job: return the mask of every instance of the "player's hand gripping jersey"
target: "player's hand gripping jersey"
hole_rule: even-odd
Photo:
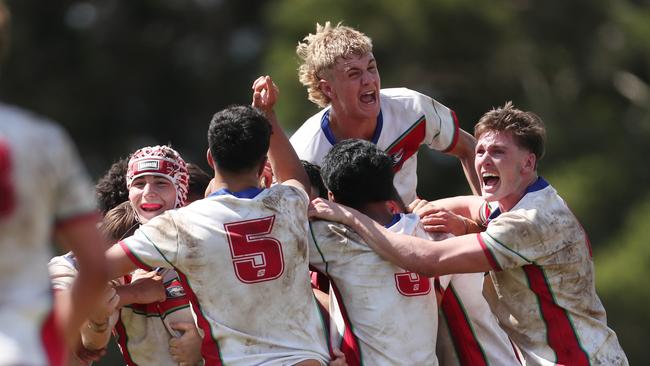
[[[122,246],[136,263],[144,269],[159,267],[175,268],[189,297],[199,330],[203,333],[202,353],[207,365],[287,365],[310,359],[320,360],[324,364],[328,359],[326,340],[319,313],[309,284],[308,263],[308,230],[307,211],[308,197],[303,190],[283,185],[276,185],[266,190],[252,189],[234,193],[224,190],[217,191],[206,198],[174,211],[168,211],[145,224],[131,237],[124,240]]]
[[[344,225],[327,221],[313,221],[311,225],[310,262],[318,271],[329,277],[331,282],[330,301],[331,320],[330,324],[332,345],[341,349],[346,355],[347,365],[438,365],[435,350],[438,317],[436,296],[430,279],[402,269],[380,258],[359,236]],[[393,231],[428,238],[419,222],[419,218],[413,214],[395,216],[397,221],[389,228]]]
[[[55,332],[51,309],[52,299],[47,264],[53,253],[51,247],[52,223],[62,226],[83,218],[96,219],[96,208],[94,191],[71,141],[63,130],[52,123],[39,119],[25,111],[0,104],[0,279],[0,364],[47,365],[64,350],[60,335]]]
[[[627,365],[627,360],[614,333],[606,324],[605,310],[596,294],[590,244],[584,231],[580,224],[553,187],[540,177],[527,191],[524,197],[508,212],[502,213],[496,208],[486,210],[489,219],[486,231],[477,235],[494,270],[490,272],[494,287],[484,287],[485,296],[503,328],[520,347],[527,365],[546,365],[555,364],[578,365]]]
[[[410,203],[416,198],[417,176],[417,150],[423,144],[433,149],[445,152],[451,150],[456,143],[459,131],[458,123],[453,111],[430,97],[405,88],[393,88],[391,89],[382,89],[380,99],[381,111],[378,117],[376,130],[371,142],[389,154],[393,160],[395,174],[394,185],[405,203]],[[295,132],[290,141],[300,158],[320,166],[325,155],[337,142],[329,126],[329,118],[330,108],[328,107],[311,117]]]

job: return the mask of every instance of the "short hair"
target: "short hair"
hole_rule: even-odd
[[[126,176],[128,159],[122,158],[113,163],[103,176],[99,179],[95,188],[98,201],[99,208],[102,215],[106,215],[108,211],[112,209],[123,202],[128,201],[129,192],[126,186]]]
[[[543,122],[540,117],[533,113],[515,108],[512,102],[508,100],[503,107],[494,108],[483,115],[474,128],[474,136],[477,139],[486,132],[508,132],[512,134],[513,138],[519,147],[523,148],[535,154],[537,162],[544,156],[545,150],[546,130]]]
[[[326,155],[321,166],[321,171],[325,185],[333,193],[337,202],[355,208],[360,208],[365,204],[400,199],[393,185],[394,172],[391,159],[386,152],[379,149],[373,144],[367,141],[358,139],[347,139],[336,144]]]
[[[116,242],[133,234],[139,225],[136,213],[129,201],[125,201],[108,211],[105,215],[100,225],[100,231],[109,241]]]
[[[318,192],[318,197],[328,199],[327,193],[327,189],[324,184],[321,174],[321,168],[317,165],[309,162],[305,160],[300,160],[309,178],[312,189],[316,189]]]
[[[250,106],[236,105],[226,108],[216,113],[213,117],[208,130],[208,141],[211,155],[218,169],[233,173],[239,173],[256,167],[262,163],[268,151],[272,129],[270,124],[265,115],[258,110]]]
[[[202,169],[198,165],[191,163],[186,164],[189,175],[189,187],[187,199],[187,202],[192,202],[196,200],[201,199],[205,197],[205,192],[211,180],[211,176],[209,175]]]
[[[307,35],[297,46],[296,53],[303,63],[298,67],[299,80],[307,88],[309,100],[321,107],[327,106],[332,101],[319,89],[319,81],[322,77],[324,72],[330,70],[335,64],[339,58],[349,58],[354,55],[361,56],[373,51],[372,40],[363,33],[355,29],[339,23],[333,27],[328,20],[324,26],[316,23],[316,33]]]

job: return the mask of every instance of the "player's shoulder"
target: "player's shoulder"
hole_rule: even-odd
[[[305,140],[313,140],[313,138],[321,133],[321,126],[323,115],[330,109],[327,107],[322,109],[318,112],[307,119],[293,134],[290,139],[291,145],[306,143]]]
[[[38,135],[50,137],[58,137],[65,134],[65,132],[61,126],[50,120],[33,112],[23,109],[19,107],[0,103],[0,114],[3,127],[7,129],[13,129],[24,134],[29,134],[34,136]]]
[[[315,220],[310,222],[310,228],[313,239],[315,240],[317,244],[328,243],[330,244],[335,243],[341,244],[346,243],[362,243],[366,246],[361,236],[349,227],[341,223],[324,220]]]

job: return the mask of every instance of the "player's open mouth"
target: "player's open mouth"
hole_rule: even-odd
[[[487,190],[495,188],[498,183],[499,183],[500,179],[500,178],[497,174],[493,173],[484,172],[481,174],[481,178],[483,183],[483,187]]]
[[[367,91],[369,92],[362,93],[360,97],[360,101],[365,104],[372,104],[376,102],[377,98],[376,92],[374,91]]]
[[[141,204],[140,207],[143,211],[147,212],[151,212],[160,210],[163,206],[162,204],[152,203],[143,203],[145,204]]]

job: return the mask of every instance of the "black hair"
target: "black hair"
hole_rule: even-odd
[[[126,158],[122,158],[115,162],[114,162],[108,170],[98,181],[95,188],[100,212],[104,215],[110,210],[122,203],[128,200],[129,191],[126,187],[126,178],[128,159]]]
[[[317,165],[311,163],[305,160],[300,160],[309,178],[312,189],[316,189],[318,192],[318,197],[326,199],[328,198],[327,189],[324,184],[321,174],[321,168]]]
[[[239,173],[254,168],[262,163],[268,151],[272,128],[266,117],[258,110],[252,107],[235,105],[218,112],[213,116],[208,132],[208,141],[211,155],[217,168],[232,173]]]
[[[337,202],[355,208],[360,208],[366,204],[399,199],[393,184],[394,175],[391,158],[384,152],[368,141],[356,139],[348,139],[338,143],[325,155],[321,168],[322,177],[327,188],[334,194]]]
[[[188,203],[200,199],[204,198],[206,190],[211,180],[211,176],[206,173],[203,169],[197,165],[192,163],[187,163],[186,165],[189,175],[188,193],[187,200]]]

